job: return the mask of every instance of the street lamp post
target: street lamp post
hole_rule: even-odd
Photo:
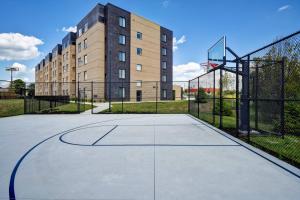
[[[13,77],[13,72],[15,71],[19,71],[19,68],[17,67],[9,67],[4,70],[9,71],[10,71],[11,75],[11,87],[12,89]]]

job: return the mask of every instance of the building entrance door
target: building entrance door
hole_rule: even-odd
[[[139,101],[137,102],[142,101],[142,91],[141,90],[137,90],[136,93],[136,101]]]

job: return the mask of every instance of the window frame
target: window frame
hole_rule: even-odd
[[[120,51],[119,50],[118,57],[119,61],[122,62],[126,62],[126,52]],[[123,55],[124,55],[124,56],[123,57]],[[124,59],[123,60],[123,58],[124,58]]]
[[[139,47],[137,47],[136,50],[136,54],[140,56],[142,56],[142,53],[143,49]],[[139,50],[140,50],[141,51],[139,51]],[[140,52],[140,55],[139,53]]]
[[[136,64],[136,71],[141,72],[142,70],[142,64]],[[138,66],[140,66],[140,70],[138,70]]]
[[[119,77],[118,75],[119,79],[125,79],[126,77],[126,70],[124,69],[119,69]]]
[[[127,27],[126,26],[126,18],[122,16],[119,16],[119,26],[123,28]]]
[[[86,54],[83,56],[84,60],[83,58],[83,63],[85,66],[88,62],[87,58],[87,54]]]
[[[162,54],[163,56],[167,56],[167,48],[164,48],[163,46],[162,50]]]
[[[167,69],[167,61],[162,61],[162,69]]]
[[[167,35],[166,34],[162,34],[161,41],[166,43],[167,41]]]
[[[137,31],[136,36],[137,39],[142,40],[143,36],[142,32]],[[137,36],[141,35],[140,36],[140,37]]]
[[[87,49],[88,45],[87,47],[87,38],[85,38],[83,42],[84,49]]]
[[[77,49],[78,53],[80,53],[82,49],[81,48],[81,43],[80,41],[77,45]]]
[[[162,82],[165,82],[163,83],[167,82],[167,77],[164,73],[162,76]],[[165,78],[164,79],[164,77],[165,77]]]
[[[86,81],[87,79],[87,71],[84,71],[83,74],[83,80]]]
[[[136,87],[142,87],[142,80],[136,80]]]
[[[88,22],[84,24],[84,32],[83,30],[84,33],[87,32],[88,28]]]
[[[164,89],[162,91],[163,94],[162,95],[165,100],[167,97],[167,91],[168,90]]]
[[[126,45],[126,36],[122,34],[119,34],[119,41],[118,41],[120,45]]]
[[[125,98],[126,96],[125,92],[126,94],[125,87],[119,87],[119,92],[118,90],[119,96],[119,98]]]

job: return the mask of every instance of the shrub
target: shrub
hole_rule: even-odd
[[[223,116],[233,116],[233,113],[231,107],[231,103],[229,102],[223,101]],[[215,115],[219,115],[220,111],[220,101],[218,100],[216,100],[215,109],[214,115],[215,113]]]
[[[204,90],[203,88],[199,88],[199,91],[195,93],[195,103],[205,103],[209,102],[207,100],[208,96]]]

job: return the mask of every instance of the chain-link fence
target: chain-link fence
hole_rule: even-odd
[[[189,90],[194,95],[190,100],[189,105],[191,114],[228,132],[235,136],[239,137],[252,144],[295,165],[300,168],[300,32],[297,32],[237,59],[229,60],[230,64],[236,67],[225,66],[211,71],[194,79],[189,81]]]
[[[20,80],[16,80],[12,82],[20,82],[20,84],[15,86],[15,84],[11,85],[9,81],[0,81],[1,89],[0,96],[2,104],[1,108],[7,107],[12,102],[19,105],[20,114],[32,114],[36,113],[40,114],[47,113],[79,113],[85,111],[95,114],[100,113],[188,113],[188,81],[179,81],[166,84],[166,83],[158,81],[146,81],[126,82],[124,81],[108,83],[102,82],[46,82],[26,83]],[[12,112],[10,115],[14,115]]]
[[[156,81],[140,81],[130,82],[120,81],[118,82],[105,83],[101,82],[93,82],[91,87],[92,87],[93,110],[91,111],[94,113],[188,113],[188,81],[174,81],[166,87],[164,82]]]

